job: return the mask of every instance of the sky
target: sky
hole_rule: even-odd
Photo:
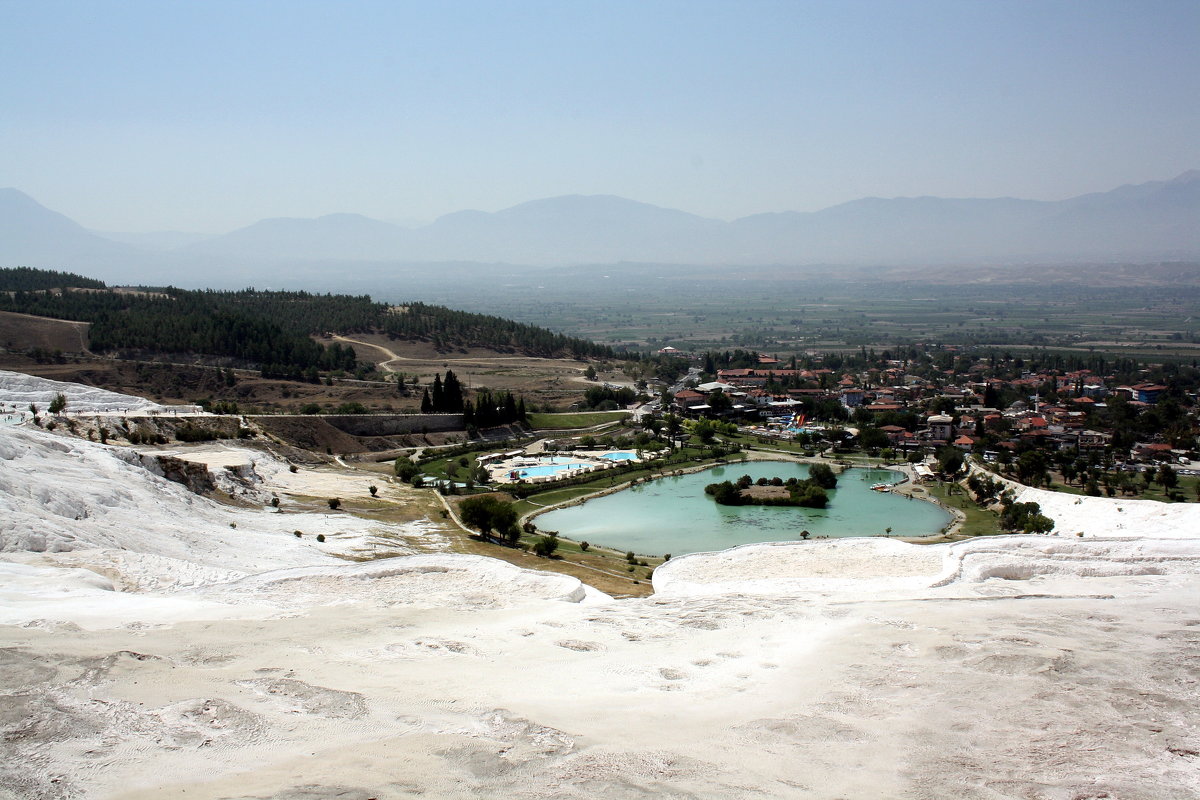
[[[1016,197],[1051,200],[1179,175],[1200,163],[1200,1],[842,0],[835,2],[608,0],[473,2],[208,0],[191,2],[0,0],[0,181],[95,230],[225,232],[265,218],[351,212],[395,222],[420,223],[463,208],[495,211],[533,199],[565,194],[610,194],[726,220],[767,211],[811,211],[866,196]]]

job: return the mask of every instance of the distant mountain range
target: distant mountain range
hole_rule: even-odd
[[[499,263],[537,267],[631,262],[715,266],[914,265],[1195,260],[1200,256],[1200,171],[1189,171],[1170,181],[1156,181],[1053,202],[1013,199],[865,198],[811,213],[785,212],[761,214],[727,222],[611,196],[565,196],[531,201],[494,213],[463,211],[443,216],[428,226],[410,229],[355,214],[336,214],[313,219],[271,218],[226,234],[205,238],[182,233],[100,234],[44,207],[17,189],[0,189],[0,266],[23,265],[77,271],[112,280],[175,281],[198,270],[237,276],[243,281],[278,280],[280,266],[289,265],[302,272],[321,263],[362,264],[381,274],[391,265],[446,262]]]

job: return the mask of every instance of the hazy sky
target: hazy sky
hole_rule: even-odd
[[[0,0],[0,186],[14,186],[91,228],[116,231],[175,230],[222,232],[271,216],[314,216],[347,210],[386,220],[425,219],[463,208],[494,210],[559,193],[612,194],[725,219],[771,210],[813,210],[864,196],[1004,196],[1050,200],[1168,177],[1200,165],[1200,4],[1199,0],[874,2],[636,1],[355,2]]]

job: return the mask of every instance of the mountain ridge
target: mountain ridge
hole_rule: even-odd
[[[994,263],[999,260],[1168,260],[1200,257],[1200,170],[1189,170],[1169,180],[1131,184],[1056,201],[1026,200],[1017,198],[865,197],[810,212],[765,212],[725,221],[616,196],[571,194],[531,200],[494,212],[467,210],[449,213],[420,228],[408,228],[355,213],[336,213],[313,218],[277,217],[171,248],[112,241],[87,230],[15,189],[0,189],[0,263],[87,269],[122,258],[131,263],[144,263],[151,252],[163,269],[206,264],[235,268],[329,260],[353,262],[464,262],[556,266],[591,263],[645,262],[708,265],[909,264],[923,262]]]

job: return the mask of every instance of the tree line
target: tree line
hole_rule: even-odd
[[[101,281],[84,277],[73,273],[24,267],[0,268],[0,292],[31,291],[42,291],[72,287],[79,288],[102,289],[106,288],[105,284]]]
[[[184,290],[171,287],[117,292],[99,282],[69,273],[24,268],[0,270],[0,310],[90,323],[91,348],[96,352],[149,351],[222,357],[241,364],[259,366],[271,377],[314,380],[316,371],[353,370],[357,364],[352,348],[316,343],[311,337],[326,333],[383,332],[394,338],[429,341],[439,348],[481,347],[542,357],[609,358],[616,356],[610,347],[505,319],[416,302],[398,307],[376,302],[366,295],[358,296],[244,289],[240,291]],[[87,287],[88,291],[51,291],[68,286]]]

